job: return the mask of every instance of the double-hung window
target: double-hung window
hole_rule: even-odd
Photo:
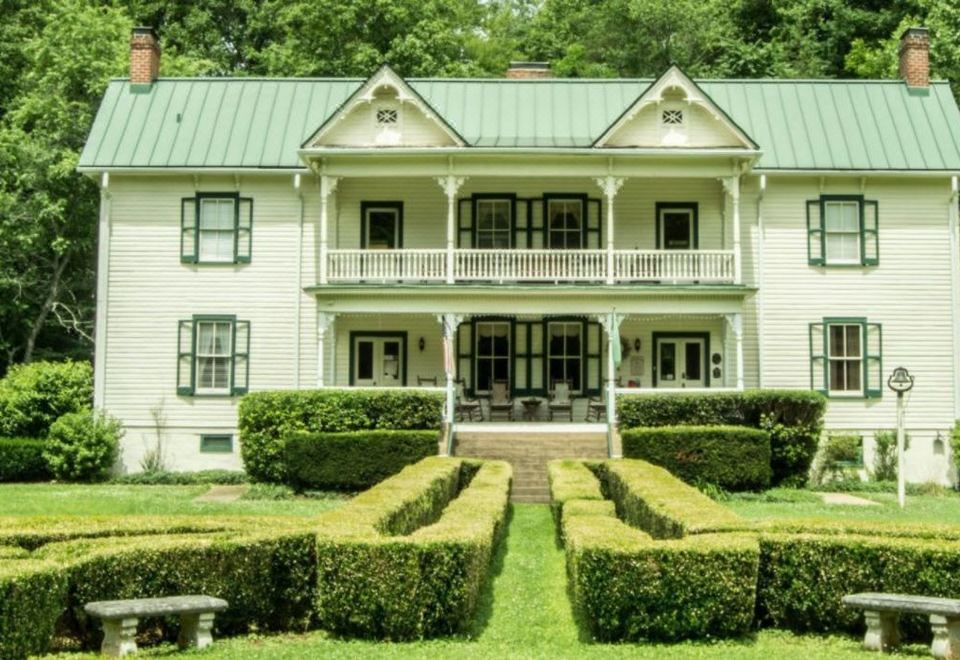
[[[251,252],[253,203],[251,198],[244,198],[235,193],[200,193],[196,197],[183,199],[181,209],[181,261],[185,263],[221,264],[249,263]]]
[[[249,373],[248,359],[249,353],[250,321],[241,321],[232,316],[196,316],[192,319],[180,321],[178,331],[178,344],[177,393],[183,395],[236,395],[245,393],[248,389]]]
[[[811,387],[833,397],[854,396],[873,398],[882,396],[882,329],[880,325],[861,318],[828,318],[820,322],[810,324]]]
[[[582,392],[583,340],[583,322],[548,322],[548,385],[552,391],[558,383],[565,382],[569,384],[570,392]]]
[[[862,195],[822,195],[819,199],[807,201],[808,260],[811,265],[828,266],[873,266],[879,263],[878,205],[876,201],[864,199]]]
[[[477,198],[475,202],[476,216],[476,226],[475,247],[483,249],[510,249],[513,232],[513,214],[514,200],[509,198]]]

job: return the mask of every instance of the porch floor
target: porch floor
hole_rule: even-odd
[[[608,425],[604,422],[598,423],[573,423],[561,421],[535,421],[531,422],[521,421],[493,421],[489,422],[459,422],[455,424],[455,433],[530,433],[559,434],[563,435],[575,433],[599,433],[606,434]]]

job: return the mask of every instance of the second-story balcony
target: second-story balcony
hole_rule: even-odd
[[[612,284],[655,283],[664,284],[737,284],[735,250],[611,250],[596,249],[578,250],[539,249],[494,250],[490,249],[406,249],[384,250],[358,249],[336,249],[326,252],[325,276],[328,283],[413,283],[426,282],[449,283],[489,282],[500,283],[541,283],[564,282]]]

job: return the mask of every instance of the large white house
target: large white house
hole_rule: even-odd
[[[131,78],[110,82],[78,169],[97,179],[102,189],[96,345],[96,405],[119,417],[127,427],[123,460],[131,471],[160,432],[174,468],[238,467],[237,396],[250,390],[327,387],[439,387],[460,379],[467,396],[483,396],[503,381],[521,416],[521,398],[546,398],[560,381],[577,397],[573,421],[584,421],[589,397],[662,390],[812,388],[829,394],[828,430],[872,434],[895,423],[895,398],[885,387],[891,368],[905,365],[917,378],[907,406],[909,478],[922,481],[948,479],[949,430],[960,413],[957,197],[960,172],[960,113],[947,83],[928,80],[926,30],[910,29],[902,37],[900,80],[692,80],[675,66],[656,79],[553,80],[543,65],[517,64],[504,79],[404,79],[386,65],[367,79],[158,78],[160,52],[151,29],[137,28],[131,40]],[[548,407],[532,405],[526,412],[543,418]]]

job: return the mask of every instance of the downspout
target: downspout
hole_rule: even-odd
[[[304,213],[304,198],[301,185],[301,175],[298,173],[293,176],[293,183],[294,191],[298,199],[299,209],[296,267],[297,271],[297,283],[295,293],[295,313],[296,321],[294,325],[295,329],[295,388],[299,390],[301,386],[301,352],[302,332],[301,299],[303,295],[303,273],[302,269],[303,255]]]
[[[951,267],[951,311],[953,330],[954,419],[960,418],[960,308],[960,264],[960,209],[957,204],[960,199],[960,184],[957,176],[952,176],[951,181],[951,194],[949,200],[948,218]]]
[[[758,227],[757,252],[757,264],[755,285],[757,289],[757,328],[758,350],[758,387],[762,389],[764,385],[765,345],[765,293],[763,283],[765,263],[764,264],[765,230],[763,216],[763,204],[767,183],[766,174],[760,175],[757,202],[757,223]]]
[[[100,212],[98,230],[97,270],[94,353],[94,409],[103,411],[105,406],[108,302],[110,269],[109,263],[111,228],[111,195],[109,191],[109,173],[103,172],[100,178]]]

